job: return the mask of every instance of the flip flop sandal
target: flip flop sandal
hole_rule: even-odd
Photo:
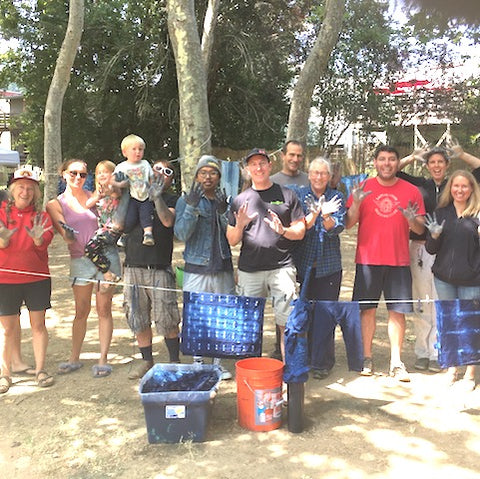
[[[108,365],[96,365],[92,366],[92,376],[95,378],[101,378],[106,377],[110,375],[112,371],[112,367],[111,366],[107,364]]]
[[[18,375],[22,375],[35,376],[36,372],[35,368],[30,366],[24,369],[20,370],[13,371],[12,369],[12,374]]]
[[[40,370],[36,375],[36,382],[38,387],[42,387],[43,388],[48,387],[54,384],[54,378],[50,375],[44,370]]]
[[[10,377],[6,376],[0,376],[0,394],[4,394],[4,393],[8,392],[12,384],[12,381]]]
[[[63,362],[59,364],[58,369],[58,373],[61,374],[68,374],[78,370],[79,369],[83,367],[83,363],[79,362],[73,362],[75,363],[67,362]]]

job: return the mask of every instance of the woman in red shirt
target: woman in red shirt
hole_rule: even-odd
[[[4,331],[4,337],[0,381],[0,394],[7,392],[12,384],[11,373],[12,346],[16,338],[15,330],[21,306],[24,302],[29,311],[35,360],[35,374],[37,385],[41,387],[51,386],[55,381],[44,369],[45,358],[48,341],[48,335],[45,324],[46,309],[50,308],[51,282],[48,265],[48,247],[53,237],[52,224],[49,216],[38,207],[41,196],[38,179],[30,169],[20,169],[15,172],[10,188],[11,199],[3,203],[0,209],[0,323]]]

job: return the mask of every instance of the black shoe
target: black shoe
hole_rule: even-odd
[[[417,358],[417,359],[414,365],[414,368],[418,370],[424,371],[428,369],[429,369],[429,358]]]
[[[442,371],[442,369],[440,365],[437,360],[431,360],[429,363],[428,369],[430,372],[437,373]]]
[[[321,380],[327,378],[330,374],[330,370],[326,369],[314,369],[313,372],[313,378],[316,379]]]

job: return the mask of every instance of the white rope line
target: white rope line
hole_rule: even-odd
[[[201,152],[203,147],[211,140],[212,135],[211,131],[210,133],[206,140],[201,144],[197,147],[192,152],[188,154],[183,157],[179,157],[174,159],[169,159],[168,162],[173,163],[183,161],[189,158],[196,158],[200,152]]]
[[[97,284],[108,284],[127,287],[136,286],[140,288],[152,290],[158,290],[180,292],[184,291],[181,289],[166,288],[158,286],[153,286],[139,285],[135,283],[115,282],[103,279],[98,279],[77,277],[73,277],[69,276],[72,280],[74,286],[76,281],[87,282]],[[0,268],[0,272],[4,272],[32,276],[55,279],[64,278],[64,276],[58,276],[50,274],[29,272],[18,270]]]
[[[80,281],[97,284],[108,284],[118,286],[129,287],[136,286],[148,290],[155,290],[177,292],[183,293],[183,289],[172,288],[168,288],[157,286],[150,286],[133,283],[119,282],[115,282],[102,279],[97,279],[77,277],[72,277],[74,286],[76,281]],[[382,299],[374,300],[376,299],[353,301],[336,301],[339,302],[356,302],[360,304],[368,304],[377,303],[394,304],[407,303],[405,304],[429,303],[433,303],[437,300],[431,299],[428,295],[423,299],[414,299],[410,300],[404,299],[394,299],[386,300]],[[10,269],[0,268],[0,272],[28,275],[29,276],[35,276],[54,279],[64,278],[64,276],[41,273],[30,272]],[[264,299],[275,299],[271,297],[267,297]],[[330,302],[336,300],[324,300]],[[141,269],[146,269],[141,267],[137,267]],[[196,293],[205,293],[200,291]],[[149,269],[153,271],[155,269]]]

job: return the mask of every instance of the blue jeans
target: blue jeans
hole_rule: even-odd
[[[434,277],[435,286],[439,300],[446,300],[463,299],[467,300],[474,299],[480,299],[480,286],[459,286],[448,283],[441,280],[436,277]]]

